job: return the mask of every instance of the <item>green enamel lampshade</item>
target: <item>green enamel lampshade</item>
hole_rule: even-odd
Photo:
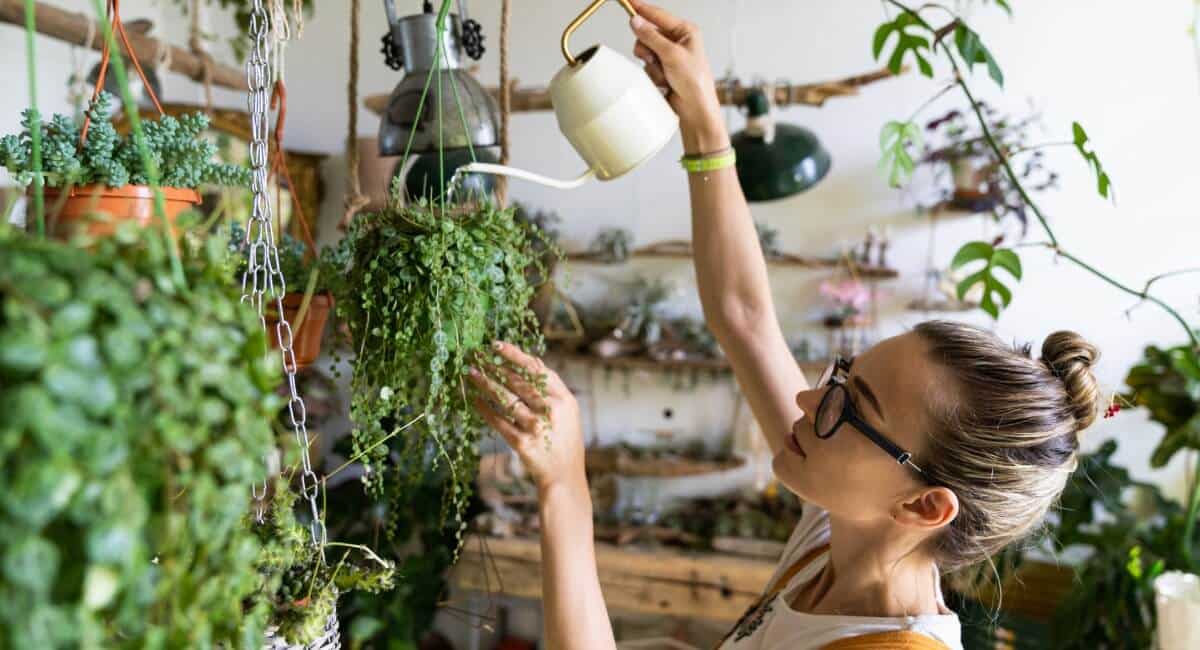
[[[473,161],[469,149],[445,149],[442,159],[442,166],[439,174],[439,158],[437,153],[425,153],[416,157],[408,170],[405,179],[405,190],[410,198],[426,197],[436,201],[442,201],[445,189],[441,181],[449,182],[458,168]],[[492,194],[495,190],[495,176],[490,174],[470,173],[463,176],[461,189],[456,190],[456,196],[466,196],[475,195],[480,197]],[[491,163],[500,161],[494,148],[477,148],[475,161]],[[402,163],[397,163],[393,176],[400,173]]]
[[[812,131],[796,125],[784,123],[772,123],[768,99],[761,90],[754,90],[747,97],[746,103],[748,123],[746,128],[733,135],[732,144],[737,156],[736,170],[747,201],[755,202],[777,200],[808,190],[825,177],[831,166],[831,156]]]

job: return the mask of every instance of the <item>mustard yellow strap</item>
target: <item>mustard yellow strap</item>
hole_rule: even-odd
[[[703,173],[715,171],[736,165],[736,153],[731,147],[720,152],[696,156],[685,156],[680,159],[681,166],[689,173]]]
[[[942,642],[928,635],[910,630],[896,631],[875,633],[841,639],[823,646],[820,650],[949,650],[948,646]]]

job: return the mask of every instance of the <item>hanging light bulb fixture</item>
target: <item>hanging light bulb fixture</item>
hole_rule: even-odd
[[[732,144],[737,156],[736,170],[746,199],[751,202],[778,200],[807,190],[824,178],[831,166],[831,156],[813,132],[801,126],[776,121],[767,92],[760,86],[748,92],[744,103],[747,119],[746,127],[732,136]]]
[[[498,109],[492,97],[464,67],[464,59],[479,60],[484,53],[483,36],[478,22],[467,18],[464,0],[459,0],[459,14],[448,15],[448,28],[442,36],[440,56],[436,14],[430,2],[426,1],[420,14],[398,17],[394,0],[383,0],[390,28],[383,38],[383,52],[387,65],[397,70],[403,68],[406,74],[393,91],[383,114],[378,139],[380,156],[403,155],[411,138],[411,151],[418,154],[437,151],[440,143],[443,150],[496,146],[498,142]],[[436,64],[440,78],[432,77],[425,93],[426,81]],[[425,92],[424,109],[417,111]]]

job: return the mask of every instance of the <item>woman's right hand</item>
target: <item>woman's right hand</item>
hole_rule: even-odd
[[[646,71],[656,85],[669,91],[666,98],[674,111],[678,114],[686,153],[693,154],[710,153],[728,146],[728,138],[721,113],[712,71],[704,48],[702,36],[697,26],[679,18],[654,5],[638,0],[630,0],[638,14],[631,19],[631,26],[638,40],[634,50],[635,55],[644,61]]]

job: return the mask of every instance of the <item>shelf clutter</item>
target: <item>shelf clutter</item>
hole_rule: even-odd
[[[898,271],[890,267],[862,264],[846,259],[803,256],[787,253],[780,253],[767,256],[768,265],[787,266],[814,269],[828,269],[847,268],[853,273],[865,278],[876,279],[890,279],[898,277]],[[640,247],[631,251],[629,256],[633,258],[665,258],[690,259],[693,255],[691,243],[686,241],[673,240]],[[575,262],[595,264],[618,264],[623,261],[610,261],[601,253],[589,251],[567,253],[566,259]]]

